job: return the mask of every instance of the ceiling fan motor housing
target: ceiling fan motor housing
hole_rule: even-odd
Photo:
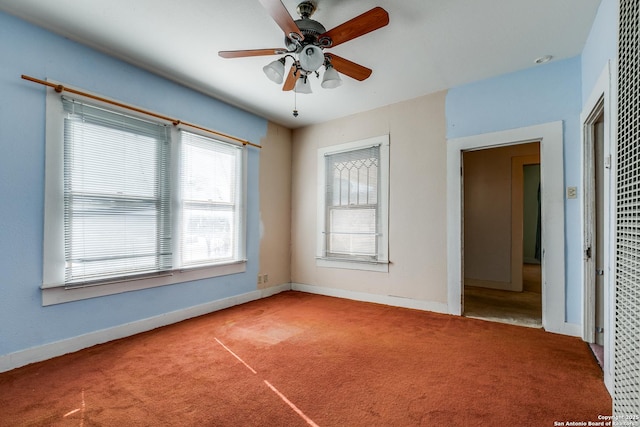
[[[317,21],[307,18],[303,18],[295,21],[295,22],[304,38],[300,45],[288,37],[285,37],[285,44],[289,51],[295,51],[299,53],[304,45],[313,44],[319,45],[322,47],[328,47],[323,45],[318,42],[319,36],[327,32],[326,31],[325,27]]]

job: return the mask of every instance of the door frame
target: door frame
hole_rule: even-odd
[[[616,194],[616,171],[617,141],[616,134],[617,110],[616,91],[617,69],[614,62],[609,61],[605,66],[585,103],[580,117],[582,142],[581,147],[582,166],[581,171],[585,188],[585,196],[587,193],[586,180],[590,180],[587,165],[593,144],[590,128],[597,117],[594,113],[601,102],[604,115],[604,149],[603,155],[609,166],[605,171],[603,187],[604,215],[604,235],[602,240],[606,246],[604,250],[604,328],[605,332],[604,343],[604,381],[609,392],[613,393],[614,344],[615,324],[615,281],[616,271],[615,258],[616,203],[614,199]],[[587,273],[587,262],[582,270],[582,281],[584,285],[583,300],[583,322],[582,339],[592,343],[595,332],[595,284]],[[591,226],[589,216],[588,206],[590,202],[586,197],[582,204],[582,248],[586,249],[590,243],[587,234]]]
[[[580,336],[581,332],[580,327],[565,322],[565,254],[563,132],[563,121],[557,121],[538,125],[447,140],[447,218],[448,292],[447,301],[449,314],[461,315],[463,304],[463,260],[462,151],[540,141],[541,184],[542,202],[542,326],[548,331],[567,335]]]
[[[524,217],[524,166],[529,165],[540,165],[540,153],[538,148],[538,153],[534,155],[518,156],[512,158],[512,163],[511,178],[512,182],[511,191],[511,240],[512,244],[511,253],[511,276],[512,290],[518,292],[523,291],[523,272],[524,258],[523,251],[524,229],[523,225]]]
[[[595,315],[596,311],[596,245],[603,245],[605,260],[603,268],[607,272],[605,276],[605,282],[609,276],[608,272],[607,240],[602,235],[599,242],[596,237],[596,201],[595,162],[605,160],[595,158],[595,125],[597,120],[601,115],[605,115],[604,122],[604,147],[608,142],[607,134],[608,130],[607,118],[604,109],[604,96],[600,96],[593,108],[585,118],[581,117],[582,129],[582,178],[583,182],[582,229],[583,269],[582,274],[584,287],[583,292],[583,340],[594,344],[596,335]],[[605,183],[603,183],[603,199],[608,206],[607,182],[609,178],[605,172]],[[606,213],[603,222],[606,224]],[[608,232],[606,225],[604,233]]]

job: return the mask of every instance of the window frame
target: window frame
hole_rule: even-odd
[[[65,284],[70,286],[124,277],[139,276],[172,269],[170,226],[166,226],[170,220],[170,127],[165,124],[97,107],[92,103],[85,103],[64,95],[62,99],[65,112],[63,119],[65,134],[64,146],[65,248]],[[85,234],[103,233],[106,229],[110,231],[98,239],[84,239]],[[131,224],[135,221],[138,226],[123,228],[123,224]]]
[[[241,170],[236,176],[239,180],[232,191],[234,194],[231,212],[235,221],[240,225],[232,230],[235,240],[231,260],[222,260],[216,263],[217,265],[237,262],[232,259],[244,259],[246,255],[246,240],[245,236],[246,212],[246,150],[242,150],[241,158],[234,160],[239,161],[235,166]],[[182,266],[182,269],[205,268],[212,263],[187,262],[181,249],[184,229],[183,224],[185,210],[185,205],[200,202],[213,207],[219,207],[220,203],[209,200],[188,201],[184,198],[182,181],[178,177],[174,190],[174,202],[177,207],[174,212],[174,234],[174,255],[174,264]],[[205,139],[218,142],[220,138],[215,138],[193,130],[178,129],[180,149],[186,144],[196,145],[196,140],[186,141],[185,135],[192,134],[198,139]],[[175,173],[181,175],[180,168],[184,167],[182,155],[184,151],[179,149],[180,160],[176,162]],[[229,144],[237,146],[240,144]]]
[[[232,274],[242,273],[246,271],[246,206],[247,188],[247,147],[241,147],[240,162],[240,193],[238,202],[241,210],[238,238],[239,249],[237,259],[216,264],[185,266],[179,265],[179,254],[174,242],[173,269],[145,274],[90,281],[79,284],[65,284],[64,220],[64,111],[61,94],[54,91],[48,91],[46,97],[45,188],[43,258],[42,306],[44,306],[186,282]],[[181,145],[180,134],[181,126],[155,118],[152,120],[170,125],[169,179],[171,188],[172,238],[175,243],[179,238],[179,219],[176,214],[180,211],[180,159]],[[150,116],[74,94],[63,96],[148,121]],[[237,146],[242,144],[217,136],[213,139],[210,134],[187,127],[186,131],[224,143]]]
[[[317,156],[317,213],[316,236],[316,265],[319,267],[349,269],[382,272],[388,272],[389,262],[388,254],[389,250],[389,156],[390,147],[388,134],[336,145],[319,148]],[[326,257],[326,235],[327,217],[326,194],[326,160],[329,155],[344,153],[358,150],[379,145],[379,169],[380,175],[378,185],[379,189],[378,202],[379,225],[377,247],[377,260],[364,260],[361,256],[345,257]]]

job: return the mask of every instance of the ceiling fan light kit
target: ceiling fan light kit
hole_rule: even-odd
[[[306,45],[299,54],[300,67],[304,70],[308,72],[317,71],[325,62],[325,58],[321,49],[321,48],[315,45]]]
[[[285,58],[280,58],[280,59],[273,61],[265,66],[263,67],[263,71],[268,78],[275,83],[282,84],[284,80],[284,72]]]
[[[255,56],[285,55],[263,67],[263,71],[270,80],[277,84],[283,84],[282,90],[308,94],[312,92],[308,77],[314,73],[319,78],[319,69],[324,66],[325,70],[321,84],[321,88],[332,89],[341,86],[342,82],[339,72],[362,82],[371,75],[372,70],[363,66],[324,50],[346,42],[383,27],[389,23],[389,15],[382,7],[376,7],[328,31],[318,22],[310,18],[316,10],[316,1],[304,1],[299,3],[296,10],[301,18],[294,21],[281,0],[259,0],[284,33],[286,49],[277,48],[225,51],[220,51],[219,56],[226,58],[235,58]],[[289,57],[293,60],[290,70],[285,79],[285,69],[286,61]],[[294,116],[297,117],[298,110],[294,110]]]
[[[342,85],[342,81],[338,73],[333,66],[329,65],[327,67],[322,80],[321,87],[330,89],[338,87]]]
[[[294,90],[296,93],[307,94],[311,94],[312,92],[311,86],[308,79],[308,76],[304,76],[302,77],[297,79],[297,81],[295,85]]]

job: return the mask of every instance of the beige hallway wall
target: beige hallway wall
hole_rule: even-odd
[[[434,303],[433,309],[446,310],[447,295],[446,216],[446,148],[445,91],[322,124],[293,130],[292,171],[292,282],[349,291],[406,298]],[[390,134],[390,175],[389,248],[390,264],[388,273],[316,267],[317,152],[319,148],[363,139],[384,134]]]
[[[269,122],[266,136],[261,142],[259,179],[260,203],[260,264],[258,289],[290,283],[291,273],[290,239],[291,229],[291,130]],[[265,274],[268,279],[265,283]]]
[[[464,272],[466,285],[522,291],[522,226],[523,158],[535,157],[539,163],[539,142],[465,152],[464,158]],[[518,203],[519,215],[511,221],[514,213],[514,186],[517,186],[520,199]],[[518,261],[514,265],[513,245],[519,246]],[[520,174],[514,175],[513,164],[518,164]],[[518,227],[518,235],[514,234],[514,227]]]

